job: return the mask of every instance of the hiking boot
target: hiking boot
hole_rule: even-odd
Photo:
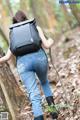
[[[43,115],[41,115],[39,116],[34,118],[34,120],[44,120],[44,119]]]
[[[50,115],[51,115],[53,119],[57,119],[58,117],[58,112],[55,106],[55,105],[54,101],[53,96],[48,96],[50,97],[46,97],[46,100],[50,109],[52,109],[52,111],[50,111]]]

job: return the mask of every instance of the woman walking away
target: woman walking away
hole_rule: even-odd
[[[13,23],[10,27],[10,43],[9,48],[6,54],[6,55],[1,58],[0,59],[0,64],[6,62],[4,61],[8,61],[11,57],[13,54],[16,58],[16,65],[17,69],[22,81],[24,84],[28,92],[30,101],[31,101],[32,105],[32,109],[34,117],[34,120],[44,120],[43,114],[44,115],[41,104],[41,98],[40,91],[37,84],[36,79],[36,75],[37,75],[39,79],[48,104],[49,106],[54,105],[54,101],[51,89],[50,88],[49,82],[47,77],[48,67],[48,59],[46,54],[43,48],[43,47],[48,49],[49,48],[53,45],[53,41],[51,38],[47,40],[44,35],[43,32],[40,27],[36,25],[36,23],[35,19],[31,20],[28,19],[24,13],[24,12],[19,10],[12,19]],[[56,119],[58,116],[58,114],[55,107],[55,111],[50,113],[53,119]]]

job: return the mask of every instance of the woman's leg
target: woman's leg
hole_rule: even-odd
[[[43,112],[41,104],[41,100],[40,91],[39,91],[37,83],[36,84],[35,72],[31,71],[27,71],[24,64],[20,63],[22,64],[19,64],[17,68],[18,68],[18,72],[21,78],[21,79],[23,82],[29,94],[29,97],[32,104],[32,109],[34,114],[34,118],[35,117],[43,115]]]
[[[43,91],[46,97],[47,102],[49,106],[54,105],[54,101],[52,92],[50,86],[49,82],[47,78],[48,67],[48,63],[46,57],[44,56],[39,56],[38,61],[37,59],[37,64],[35,65],[36,71],[36,73],[39,78]],[[53,119],[54,119],[58,118],[58,114],[56,108],[54,107],[53,109],[56,110],[50,113]],[[54,108],[55,108],[56,109],[54,109]]]
[[[48,65],[47,59],[42,53],[41,55],[43,56],[39,56],[39,58],[35,61],[37,61],[35,65],[35,70],[37,75],[39,79],[44,93],[46,97],[51,96],[53,95],[51,90],[48,78],[47,79]]]
[[[42,78],[41,80],[40,77],[39,77],[42,88],[44,93],[46,97],[53,96],[53,94],[51,90],[50,83],[49,85],[49,81],[46,77],[46,80],[44,82]]]

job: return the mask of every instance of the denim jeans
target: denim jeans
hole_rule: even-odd
[[[17,67],[18,72],[22,81],[26,88],[29,95],[30,100],[32,104],[32,107],[33,113],[35,117],[43,114],[43,112],[41,104],[41,98],[40,91],[37,84],[36,77],[37,75],[38,77],[44,93],[46,97],[51,96],[52,96],[52,94],[49,83],[47,76],[48,68],[48,60],[45,52],[42,48],[37,52],[36,52],[28,54],[22,56],[18,56],[16,59]]]

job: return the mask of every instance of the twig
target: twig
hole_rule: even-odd
[[[65,102],[65,103],[69,104],[68,103],[67,93],[65,89],[62,81],[56,68],[53,61],[51,53],[51,47],[49,50],[50,55],[49,53],[50,57],[50,59],[53,67],[56,72],[57,78],[58,76],[58,81],[60,81],[62,87],[65,97],[65,99],[63,96],[63,98]]]

